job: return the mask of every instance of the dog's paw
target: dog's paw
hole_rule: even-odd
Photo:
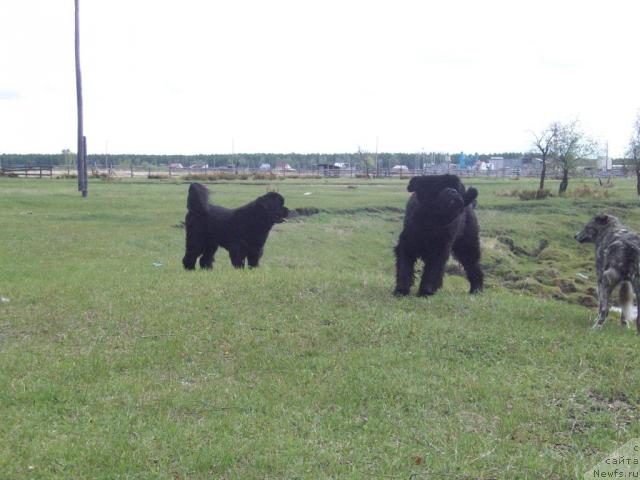
[[[597,331],[602,330],[603,326],[602,324],[596,322],[593,326],[592,329]]]

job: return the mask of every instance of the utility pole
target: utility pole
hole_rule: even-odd
[[[378,154],[378,142],[379,138],[380,137],[376,136],[375,156],[376,172],[376,178],[379,177],[379,173]]]
[[[234,167],[235,174],[236,176],[238,172],[238,168],[237,159],[235,155],[235,142],[233,136],[232,138],[232,143],[231,147],[232,155],[232,160]]]
[[[83,109],[82,86],[80,63],[80,42],[79,19],[79,0],[75,0],[75,60],[76,82],[78,128],[77,149],[78,190],[82,192],[82,197],[87,197],[87,179],[86,156],[86,139],[83,133]]]

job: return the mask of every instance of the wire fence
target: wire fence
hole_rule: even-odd
[[[515,167],[488,170],[463,169],[453,165],[432,165],[421,169],[397,168],[323,168],[319,167],[302,169],[286,168],[271,168],[221,167],[211,168],[207,166],[202,167],[148,166],[124,166],[92,167],[90,176],[104,178],[139,178],[160,179],[164,178],[205,179],[233,179],[306,178],[408,178],[419,175],[455,174],[461,177],[488,178],[539,178],[541,173],[539,168]],[[0,167],[0,175],[18,177],[67,177],[72,178],[78,174],[75,166],[47,166],[12,165]],[[588,177],[599,178],[624,177],[635,173],[618,168],[610,170],[592,169],[584,169],[572,173],[571,177]],[[562,172],[553,169],[547,171],[547,178],[561,178]]]

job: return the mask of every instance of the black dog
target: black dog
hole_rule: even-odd
[[[462,264],[470,284],[470,293],[475,293],[483,288],[483,274],[479,264],[480,254],[479,228],[473,208],[479,191],[472,187],[467,190],[456,175],[445,175],[413,177],[406,190],[413,193],[408,201],[405,212],[404,227],[395,250],[396,260],[396,285],[394,293],[398,295],[407,295],[413,283],[415,261],[420,258],[424,261],[424,267],[418,293],[421,296],[434,294],[442,285],[446,263],[451,253]]]
[[[289,211],[284,205],[284,198],[276,192],[270,192],[243,206],[235,209],[231,209],[208,204],[209,190],[203,185],[194,183],[190,185],[187,202],[188,212],[185,219],[186,237],[186,251],[183,261],[184,269],[193,270],[198,256],[201,268],[208,269],[212,267],[216,250],[220,246],[228,250],[232,265],[236,268],[244,268],[246,258],[249,267],[257,267],[263,252],[263,248],[273,224],[283,222]]]

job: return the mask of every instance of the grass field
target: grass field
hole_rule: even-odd
[[[287,180],[274,183],[291,208],[318,208],[319,213],[274,226],[259,270],[233,271],[225,251],[220,249],[212,272],[183,272],[182,263],[187,184],[176,181],[90,182],[89,199],[81,199],[72,180],[0,179],[0,478],[183,479],[367,479],[557,479],[576,478],[621,444],[640,436],[640,339],[612,315],[601,333],[589,329],[595,317],[593,247],[577,244],[572,237],[592,214],[602,210],[620,216],[630,227],[640,230],[639,204],[632,181],[618,180],[606,191],[592,180],[572,181],[568,197],[524,202],[511,194],[516,189],[535,189],[535,180],[468,180],[480,190],[478,209],[487,285],[483,294],[468,296],[468,284],[452,263],[442,291],[430,298],[393,298],[394,267],[392,249],[401,228],[407,181],[361,181]],[[269,184],[249,181],[210,184],[213,202],[235,207],[265,192]]]

